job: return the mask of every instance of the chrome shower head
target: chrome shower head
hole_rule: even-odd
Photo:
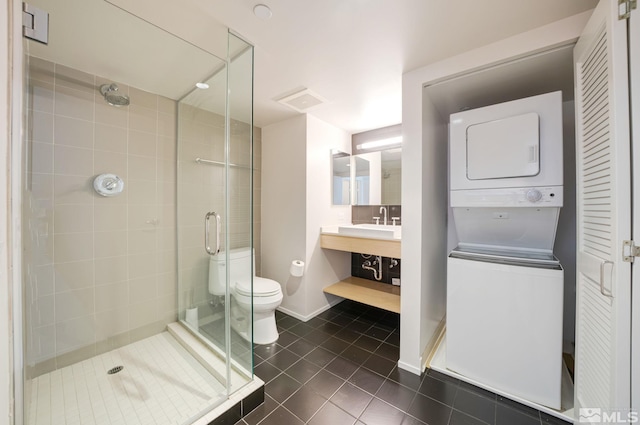
[[[130,104],[130,100],[128,96],[125,95],[118,92],[118,86],[114,83],[109,84],[105,84],[100,86],[100,92],[104,97],[107,103],[113,106],[126,106]]]

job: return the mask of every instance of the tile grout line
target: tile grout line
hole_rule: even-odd
[[[399,385],[409,391],[413,392],[412,400],[406,410],[409,410],[416,401],[419,394],[451,410],[449,412],[448,422],[450,422],[455,411],[468,416],[483,423],[487,423],[482,420],[458,408],[454,407],[459,392],[462,390],[489,402],[493,403],[494,421],[497,421],[497,412],[499,401],[495,398],[487,397],[483,394],[472,391],[468,388],[461,386],[461,381],[443,379],[443,377],[428,370],[420,377],[418,385],[407,385],[399,381],[403,380],[398,375],[397,380],[391,377],[392,373],[397,369],[397,363],[387,374],[381,374],[363,365],[375,355],[384,360],[394,361],[378,352],[383,343],[389,344],[395,347],[398,346],[388,342],[397,331],[397,326],[390,331],[385,329],[388,333],[383,339],[374,338],[381,342],[372,352],[370,348],[365,348],[355,343],[364,335],[376,325],[372,324],[366,329],[356,332],[358,335],[348,342],[335,335],[349,326],[348,325],[356,321],[360,321],[366,317],[363,313],[352,315],[346,315],[344,311],[331,315],[328,320],[329,315],[320,318],[324,321],[313,326],[313,329],[301,335],[290,332],[291,334],[297,336],[295,340],[286,345],[281,347],[279,351],[286,349],[299,341],[303,341],[308,344],[315,346],[314,350],[319,347],[332,354],[332,360],[322,366],[320,370],[325,369],[328,373],[343,381],[336,391],[322,404],[321,408],[341,389],[345,387],[345,383],[352,385],[372,397],[365,409],[365,411],[374,399],[380,400],[386,404],[395,407],[390,403],[376,396],[386,381],[391,381],[394,385]],[[316,330],[322,331],[322,327],[329,323],[341,327],[335,332],[326,332],[327,334],[349,344],[343,349],[337,353],[322,346],[322,343],[316,343],[306,338],[308,334]],[[444,384],[454,384],[456,388],[452,404],[450,405],[429,395],[419,392],[427,377]],[[372,394],[349,381],[354,375],[361,368],[382,378],[384,383]],[[340,375],[336,372],[329,370],[330,365],[338,358],[351,363],[357,368],[347,375]],[[352,360],[342,355],[351,347],[359,348],[368,354],[367,358],[360,362]],[[292,319],[287,326],[279,325],[279,329],[281,333],[288,332],[293,328],[303,322],[296,322]],[[505,406],[519,414],[524,414],[533,418],[530,414],[516,409],[509,406]],[[260,364],[266,362],[272,366],[274,365],[267,361],[278,354],[277,352],[265,359],[261,357],[262,361]],[[418,418],[401,409],[397,409],[405,415],[417,420]],[[540,424],[542,424],[542,415],[540,411],[537,411],[537,417]],[[307,359],[307,354],[297,359],[292,365],[303,359]],[[279,371],[294,379],[292,376],[286,373],[288,368],[283,371]],[[319,371],[306,381],[307,383],[320,372]],[[303,388],[306,383],[303,383],[294,393]],[[289,316],[281,316],[278,321],[286,318]],[[340,316],[344,318],[331,321]],[[319,366],[319,365],[311,361],[314,365]],[[359,418],[365,412],[360,413]],[[351,416],[350,412],[345,412]],[[335,405],[343,411],[343,409]]]

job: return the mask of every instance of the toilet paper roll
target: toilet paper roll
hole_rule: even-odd
[[[299,260],[295,260],[291,262],[290,270],[290,274],[295,277],[300,277],[303,275],[304,271],[304,262]]]

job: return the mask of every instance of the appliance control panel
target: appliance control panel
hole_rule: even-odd
[[[535,187],[513,188],[490,189],[468,190],[459,190],[450,192],[451,207],[563,207],[563,186],[552,186],[550,187]]]
[[[539,204],[537,203],[545,204],[549,203],[556,204],[553,202],[558,196],[562,199],[562,187],[558,188],[559,187],[547,187],[545,188],[536,188],[524,189],[524,192],[526,200],[533,204]]]

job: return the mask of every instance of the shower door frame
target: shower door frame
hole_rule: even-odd
[[[10,0],[7,4],[8,11],[6,32],[8,36],[6,45],[9,46],[9,60],[7,65],[9,94],[7,92],[9,116],[7,124],[10,135],[7,139],[7,145],[3,151],[8,153],[7,164],[10,172],[2,175],[8,179],[2,187],[7,189],[7,197],[2,199],[7,201],[8,222],[6,239],[8,314],[2,314],[1,325],[12,333],[8,337],[8,359],[7,380],[0,379],[0,381],[8,382],[8,415],[11,425],[24,424],[24,348],[22,278],[22,214],[23,150],[24,146],[23,131],[26,119],[23,101],[26,88],[25,80],[24,47],[25,42],[22,36],[22,1]],[[6,317],[8,322],[5,327],[3,322]],[[3,369],[0,378],[5,373]]]

